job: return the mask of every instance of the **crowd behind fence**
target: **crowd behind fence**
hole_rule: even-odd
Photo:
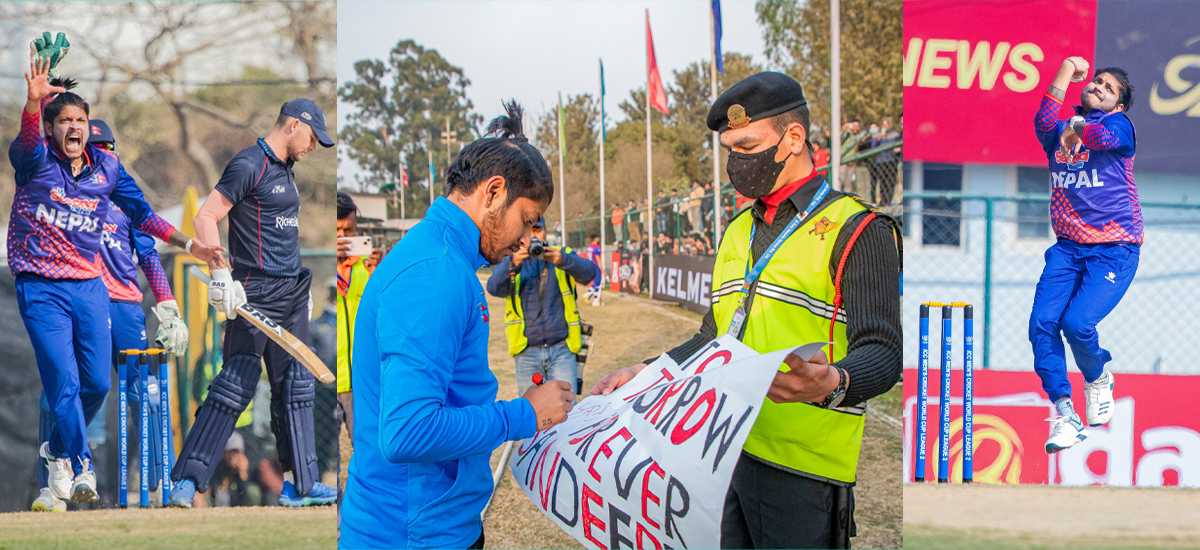
[[[572,218],[569,214],[565,233],[567,246],[579,250],[590,244],[593,238],[601,235],[602,224],[606,238],[605,251],[639,255],[648,251],[650,232],[654,234],[654,255],[714,255],[719,241],[716,216],[720,215],[720,227],[723,232],[734,217],[753,203],[736,192],[728,181],[721,183],[719,208],[714,208],[715,195],[712,182],[695,182],[685,189],[659,190],[652,205],[648,206],[645,198],[607,205],[603,214],[576,212]],[[853,149],[843,158],[839,176],[840,190],[858,195],[873,203],[886,208],[900,201],[902,185],[900,162],[903,142],[897,139],[857,152]],[[820,148],[815,156],[817,171],[828,177],[828,148]],[[548,234],[552,244],[557,244],[561,227],[558,221]]]
[[[976,364],[985,368],[1031,370],[1034,361],[1028,337],[1028,324],[1036,285],[1044,265],[1044,252],[1056,241],[1050,224],[1048,195],[979,196],[952,192],[908,192],[904,195],[904,244],[905,258],[903,324],[907,340],[904,353],[905,365],[914,368],[918,363],[916,340],[919,303],[931,301],[965,301],[975,303],[975,342]],[[1142,202],[1146,241],[1140,248],[1140,260],[1134,280],[1116,309],[1099,326],[1100,342],[1115,358],[1108,366],[1116,373],[1200,374],[1200,341],[1191,330],[1200,323],[1200,216],[1200,205]],[[955,341],[955,357],[961,357],[961,342]],[[1075,367],[1067,347],[1068,365]]]

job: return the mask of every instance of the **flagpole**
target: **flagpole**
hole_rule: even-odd
[[[601,119],[599,173],[600,183],[600,233],[601,239],[600,250],[601,266],[605,265],[605,260],[604,249],[606,242],[606,234],[604,220],[604,216],[606,200],[605,191],[605,156],[604,152],[605,140],[604,92],[602,59],[600,62],[600,103]]]
[[[840,179],[841,153],[841,126],[840,67],[840,0],[832,0],[830,4],[831,16],[831,131],[832,140],[831,161],[829,168],[830,182],[834,189],[841,190],[839,183]]]
[[[713,131],[712,136],[712,158],[713,162],[712,171],[714,186],[714,203],[713,207],[714,217],[714,233],[715,237],[714,248],[719,244],[722,232],[721,224],[722,206],[721,202],[720,155],[719,132]],[[715,0],[710,7],[710,21],[711,27],[710,32],[713,47],[712,51],[713,55],[711,65],[711,100],[715,104],[717,97],[717,57],[719,53],[719,46],[716,35],[716,16],[715,9],[719,0]]]
[[[649,55],[650,47],[650,25],[648,7],[645,11],[647,31],[647,51],[646,72],[647,76],[646,99],[646,140],[647,190],[648,204],[652,203],[653,199],[652,186],[652,181],[651,106],[650,59]],[[648,233],[649,265],[649,297],[654,298],[655,280],[654,228],[651,223],[651,229]]]
[[[558,126],[559,134],[559,161],[560,183],[560,245],[566,247],[566,233],[565,200],[564,159],[565,137],[563,134],[564,130],[563,112],[562,103],[561,92],[559,92]]]

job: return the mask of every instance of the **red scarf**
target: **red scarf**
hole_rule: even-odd
[[[764,219],[768,225],[772,224],[775,213],[779,204],[788,199],[801,187],[818,174],[814,171],[808,175],[800,179],[786,185],[761,199],[766,207],[764,214]]]

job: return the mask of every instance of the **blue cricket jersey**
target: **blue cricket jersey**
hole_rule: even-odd
[[[1065,154],[1060,150],[1059,139],[1068,122],[1055,120],[1062,101],[1047,93],[1043,98],[1035,118],[1036,135],[1046,154],[1051,174],[1051,222],[1057,237],[1084,244],[1123,242],[1138,245],[1144,241],[1144,226],[1133,170],[1136,145],[1136,134],[1132,123],[1124,113],[1116,112],[1110,114],[1096,108],[1085,114],[1080,106],[1075,112],[1086,119],[1087,125],[1081,137],[1082,146],[1077,153]]]
[[[479,252],[480,230],[464,211],[446,198],[437,198],[425,216],[376,267],[364,291],[355,326],[352,379],[355,415],[354,446],[342,508],[340,548],[465,548],[475,543],[483,530],[480,515],[493,489],[489,462],[492,451],[505,441],[529,438],[536,432],[536,416],[528,400],[496,401],[498,385],[487,358],[489,312],[477,269],[489,263]]]

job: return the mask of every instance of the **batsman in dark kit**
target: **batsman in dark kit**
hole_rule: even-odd
[[[228,319],[224,343],[224,367],[215,378],[171,474],[176,484],[170,493],[170,506],[190,507],[196,491],[206,491],[238,417],[253,399],[264,359],[271,387],[271,426],[277,442],[280,463],[293,479],[285,482],[279,502],[291,506],[330,504],[336,499],[336,490],[319,482],[312,413],[316,380],[300,363],[248,321],[238,316],[238,306],[247,302],[301,340],[307,340],[312,303],[310,294],[311,272],[300,263],[299,224],[300,201],[292,166],[319,144],[331,148],[334,144],[326,132],[324,112],[309,99],[296,99],[284,104],[271,134],[234,156],[195,219],[197,241],[218,243],[217,221],[229,216],[229,248],[232,258],[232,272],[219,253],[210,262],[209,302]]]

